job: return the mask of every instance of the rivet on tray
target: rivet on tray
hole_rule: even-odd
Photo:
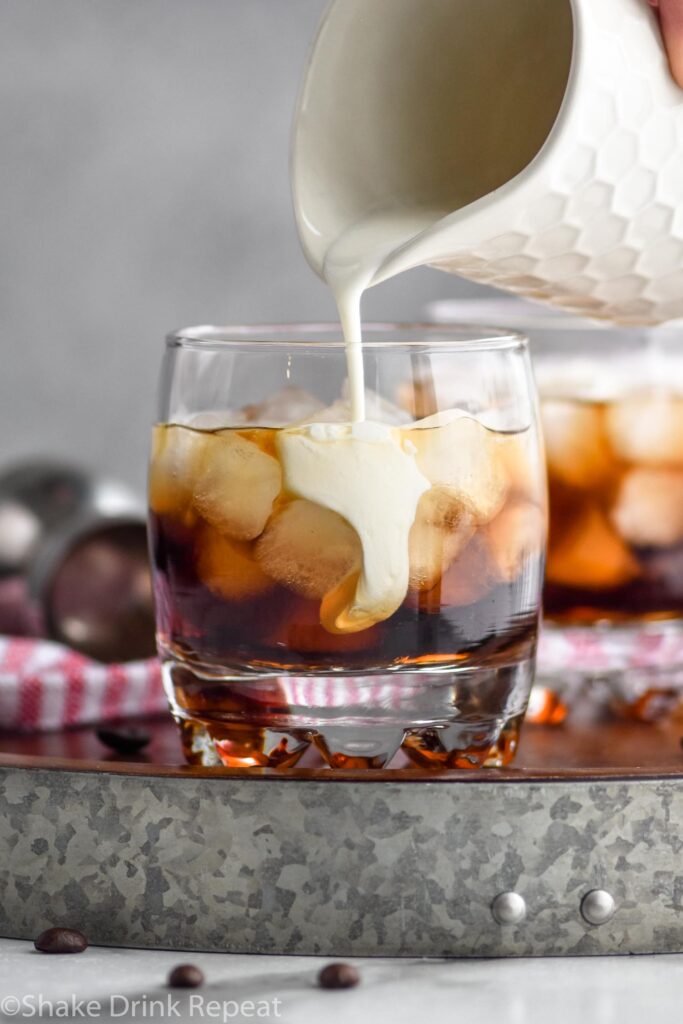
[[[614,899],[611,894],[604,890],[596,889],[588,892],[583,898],[581,902],[580,909],[581,915],[588,924],[597,926],[606,923],[614,914],[616,907]]]
[[[526,905],[525,901],[521,895],[513,891],[509,891],[500,894],[495,897],[491,905],[491,912],[494,919],[498,924],[503,925],[517,924],[524,920],[526,913]]]

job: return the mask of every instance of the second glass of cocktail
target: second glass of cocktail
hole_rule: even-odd
[[[381,768],[400,761],[433,769],[507,764],[514,755],[533,676],[546,531],[545,482],[534,392],[524,338],[499,331],[448,327],[368,325],[364,336],[365,420],[352,423],[343,340],[335,327],[310,325],[294,327],[192,328],[168,338],[150,472],[150,518],[159,648],[170,705],[181,729],[185,754],[191,763],[290,768],[315,747],[330,768]],[[453,392],[454,369],[461,383],[460,395]],[[448,379],[447,397],[439,381]]]

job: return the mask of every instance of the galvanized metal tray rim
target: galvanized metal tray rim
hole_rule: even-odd
[[[0,756],[0,768],[76,774],[104,774],[108,776],[129,776],[141,778],[190,780],[194,779],[285,782],[290,783],[394,783],[454,785],[546,783],[550,784],[587,783],[610,781],[618,782],[661,781],[683,781],[683,770],[665,767],[565,769],[522,768],[439,771],[430,772],[417,769],[362,770],[292,769],[286,772],[262,768],[233,769],[219,766],[209,767],[183,765],[138,763],[125,761],[85,760],[17,754],[2,752]]]

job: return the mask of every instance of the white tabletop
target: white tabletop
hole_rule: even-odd
[[[289,1024],[384,1024],[421,1024],[428,1017],[433,1021],[475,1020],[511,1024],[638,1024],[655,1014],[662,1021],[678,1020],[683,990],[683,955],[633,957],[468,961],[354,960],[363,977],[359,988],[345,991],[322,991],[315,987],[316,974],[326,960],[312,958],[159,952],[91,947],[83,955],[53,956],[36,953],[30,943],[0,939],[0,1020],[50,1019],[50,1006],[45,1005],[39,1017],[39,997],[53,1002],[52,1014],[60,1013],[59,1001],[67,1001],[70,1020],[135,1021],[274,1020]],[[183,962],[191,962],[202,968],[207,983],[192,993],[166,989],[165,981],[171,967]],[[84,1004],[93,1000],[89,1015]]]

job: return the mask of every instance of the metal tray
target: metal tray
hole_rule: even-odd
[[[31,939],[48,925],[62,924],[81,928],[95,944],[197,950],[361,956],[506,956],[668,952],[683,950],[683,727],[615,723],[579,728],[527,727],[515,768],[427,774],[419,771],[335,772],[303,768],[284,775],[255,768],[247,772],[183,767],[174,724],[166,719],[150,724],[153,738],[145,756],[127,761],[108,756],[91,729],[34,737],[0,736],[0,935]]]

